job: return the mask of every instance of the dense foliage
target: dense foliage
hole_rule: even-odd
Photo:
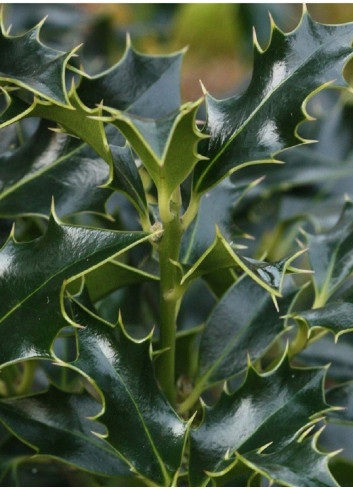
[[[218,101],[203,88],[203,96],[194,103],[181,103],[179,82],[183,51],[164,56],[149,56],[135,51],[129,38],[121,61],[99,75],[89,76],[79,62],[79,48],[63,53],[40,42],[41,23],[21,36],[12,36],[2,22],[0,42],[0,82],[5,106],[0,118],[0,226],[2,245],[0,252],[0,355],[1,485],[192,485],[257,485],[331,486],[348,483],[352,475],[352,444],[342,439],[339,428],[353,425],[352,400],[353,234],[352,106],[342,70],[352,54],[353,24],[329,25],[315,23],[305,11],[297,28],[286,35],[272,22],[270,43],[262,50],[254,35],[254,66],[251,81],[243,93]],[[340,89],[319,98],[312,96],[328,86]]]

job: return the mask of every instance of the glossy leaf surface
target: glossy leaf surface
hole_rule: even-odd
[[[308,256],[313,270],[315,271],[313,278],[315,289],[317,307],[324,305],[327,300],[333,293],[344,281],[349,276],[353,269],[353,251],[351,246],[353,229],[353,202],[347,201],[345,205],[340,218],[336,225],[328,232],[316,235],[307,235],[307,240],[309,248]]]
[[[298,125],[304,118],[302,107],[309,95],[324,84],[334,80],[336,85],[345,85],[340,71],[351,54],[352,25],[348,24],[336,26],[332,26],[316,23],[305,13],[296,29],[288,34],[284,34],[272,23],[271,42],[264,52],[255,41],[253,75],[249,86],[242,96],[219,100],[207,95],[207,132],[211,134],[211,139],[203,148],[202,154],[210,158],[208,162],[199,164],[195,172],[194,186],[197,192],[204,192],[230,173],[235,171],[245,164],[255,163],[274,162],[275,156],[282,149],[299,144],[302,140],[296,131]]]
[[[199,376],[202,382],[210,384],[228,379],[247,369],[248,357],[254,362],[262,356],[274,341],[285,329],[284,321],[281,317],[284,311],[288,311],[295,294],[287,289],[284,299],[279,301],[280,313],[275,309],[272,299],[268,292],[257,284],[249,277],[245,276],[233,285],[219,301],[208,318],[201,338],[199,360]]]
[[[184,234],[181,249],[180,258],[182,263],[191,265],[197,261],[212,244],[216,236],[216,225],[222,234],[229,242],[239,234],[243,235],[237,228],[232,217],[237,204],[243,195],[249,191],[254,187],[256,182],[237,187],[231,183],[227,178],[214,188],[202,196],[197,214],[193,222]]]
[[[111,152],[113,160],[113,179],[109,186],[111,188],[121,191],[128,196],[138,209],[144,213],[146,212],[147,206],[146,197],[142,182],[134,159],[129,146],[122,147],[114,145],[111,145]]]
[[[193,103],[185,104],[178,110],[162,118],[153,119],[141,118],[131,114],[117,111],[107,107],[103,107],[113,115],[102,120],[113,123],[125,136],[142,161],[164,198],[169,199],[172,193],[189,175],[198,161],[205,158],[197,153],[197,144],[206,137],[198,130],[195,122],[196,114],[202,100]]]
[[[0,268],[1,272],[0,287],[2,299],[0,309],[0,331],[3,339],[0,350],[0,363],[3,364],[27,358],[50,356],[51,345],[59,330],[68,323],[63,317],[63,294],[65,283],[72,277],[76,277],[124,251],[147,237],[144,233],[131,233],[95,230],[95,229],[61,225],[52,213],[45,236],[27,243],[18,243],[11,236],[0,251]]]
[[[165,56],[149,56],[138,52],[133,48],[128,40],[126,51],[122,59],[115,65],[108,70],[92,77],[86,75],[82,77],[78,93],[84,104],[91,108],[102,102],[107,106],[143,117],[152,118],[160,118],[178,109],[180,105],[180,88],[179,90],[181,64],[183,56],[183,52]],[[137,81],[132,84],[131,80]]]
[[[8,151],[0,156],[0,215],[4,217],[33,214],[49,216],[51,200],[54,195],[58,215],[63,216],[84,211],[88,211],[105,214],[105,203],[112,192],[106,189],[96,188],[105,183],[109,177],[109,168],[88,145],[82,144],[79,140],[70,138],[65,135],[55,133],[49,130],[47,122],[42,122],[35,134],[20,147],[12,151]]]
[[[77,323],[86,326],[78,333],[79,349],[79,358],[72,365],[90,379],[98,388],[104,399],[104,414],[98,418],[108,429],[107,441],[114,447],[135,470],[154,482],[169,485],[180,466],[187,428],[186,423],[182,422],[161,393],[155,380],[150,354],[150,339],[138,342],[128,337],[120,325],[115,326],[105,323],[74,302],[73,307],[74,318]],[[136,439],[143,448],[142,452],[135,449]]]
[[[27,89],[40,96],[53,101],[58,104],[63,105],[68,105],[68,101],[65,95],[64,78],[64,72],[66,64],[71,54],[60,52],[45,46],[40,41],[39,36],[41,27],[42,23],[20,36],[10,36],[5,29],[3,23],[1,23],[0,43],[0,81],[5,84],[9,82]]]
[[[239,390],[230,395],[223,393],[221,398],[215,406],[211,408],[206,407],[203,422],[199,428],[191,431],[190,480],[193,485],[203,485],[207,480],[204,471],[215,473],[224,470],[231,462],[229,456],[238,451],[245,460],[248,453],[261,448],[270,442],[272,447],[268,451],[285,449],[303,427],[313,422],[319,413],[328,408],[323,399],[323,386],[324,370],[309,370],[291,369],[285,360],[277,369],[265,375],[260,376],[253,368],[249,369],[246,380]]]
[[[252,278],[257,283],[263,287],[269,292],[275,296],[281,296],[283,281],[286,271],[290,269],[290,263],[299,255],[297,254],[274,263],[268,263],[243,256],[237,250],[236,245],[232,245],[225,240],[217,228],[216,231],[216,237],[214,242],[210,247],[184,275],[181,280],[181,285],[187,284],[196,278],[203,275],[216,272],[228,268],[235,268],[237,272],[244,272]]]
[[[129,475],[129,466],[120,459],[114,449],[105,441],[93,432],[99,432],[104,434],[104,427],[89,418],[94,416],[101,410],[101,405],[87,393],[75,394],[68,394],[51,387],[49,392],[20,399],[4,400],[0,402],[0,418],[7,428],[41,455],[49,455],[89,471],[109,475]]]
[[[316,440],[315,437],[313,439],[305,440],[301,442],[295,440],[279,451],[269,454],[252,453],[247,455],[245,459],[249,466],[260,472],[272,482],[285,485],[304,487],[336,487],[338,484],[332,476],[328,467],[329,456],[322,453],[316,448]],[[305,471],[302,470],[305,465]]]

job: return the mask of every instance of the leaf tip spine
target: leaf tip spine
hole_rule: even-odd
[[[199,81],[201,88],[202,92],[205,98],[207,96],[209,92],[208,91],[202,81],[203,80],[199,80]]]
[[[126,34],[126,50],[131,49],[132,45],[132,43],[131,36],[129,31],[127,31]]]
[[[253,26],[252,29],[252,37],[253,45],[260,54],[263,54],[263,50],[259,43],[257,36],[257,34],[255,26]]]
[[[271,293],[271,297],[275,307],[278,313],[279,313],[279,308],[276,296],[272,294]]]

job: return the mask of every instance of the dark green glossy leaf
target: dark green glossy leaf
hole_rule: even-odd
[[[328,299],[340,286],[353,270],[353,250],[351,246],[353,233],[353,202],[347,201],[345,205],[340,218],[336,225],[328,232],[316,235],[307,234],[307,240],[309,248],[308,254],[311,266],[315,273],[313,277],[313,281],[315,289],[315,300],[314,307],[319,307],[324,306]]]
[[[79,349],[79,357],[71,365],[90,379],[98,388],[104,400],[104,414],[98,418],[108,429],[107,441],[121,454],[135,470],[156,483],[169,485],[180,466],[187,428],[186,424],[181,421],[161,393],[157,385],[150,356],[150,339],[138,342],[128,337],[121,325],[113,326],[104,322],[74,302],[73,307],[74,318],[77,323],[86,326],[78,333]],[[136,451],[136,440],[143,449]]]
[[[353,382],[346,382],[330,389],[327,391],[326,396],[327,402],[332,406],[339,407],[343,409],[331,411],[329,416],[329,420],[337,421],[346,424],[353,424]]]
[[[122,192],[128,196],[131,200],[143,213],[147,212],[147,206],[146,197],[142,182],[134,159],[129,146],[122,147],[111,145],[111,152],[113,159],[113,169],[114,167],[113,179],[109,186],[109,187]]]
[[[23,398],[0,401],[0,419],[8,429],[37,452],[42,455],[49,455],[89,471],[109,475],[129,475],[129,466],[121,460],[115,450],[104,440],[96,435],[95,431],[104,435],[104,428],[90,418],[98,414],[102,406],[85,392],[79,395],[73,394],[68,394],[51,387],[48,392],[41,394]]]
[[[353,330],[353,304],[351,303],[340,301],[333,301],[322,307],[299,312],[290,315],[299,322],[303,322],[308,330],[317,327],[327,329],[333,333],[336,339],[342,334]]]
[[[22,443],[14,436],[0,423],[0,482],[2,487],[9,486],[19,486],[18,467],[21,463],[21,462],[34,455],[34,450]]]
[[[45,235],[33,241],[25,243],[18,243],[11,236],[0,251],[0,289],[2,298],[0,308],[0,334],[2,338],[0,352],[0,363],[3,364],[33,357],[50,356],[51,345],[58,332],[67,322],[64,318],[63,292],[67,281],[78,276],[131,247],[135,244],[146,239],[146,234],[137,232],[133,233],[106,231],[96,229],[61,225],[52,213]]]
[[[85,275],[85,282],[92,302],[96,302],[119,288],[138,283],[151,280],[158,281],[159,277],[141,269],[132,267],[122,262],[114,261],[110,261]]]
[[[324,102],[328,95],[332,95],[332,91],[328,91],[313,99],[313,106],[318,108],[318,120],[305,127],[307,137],[318,141],[312,144],[300,146],[287,150],[280,155],[285,165],[271,165],[266,168],[266,177],[250,194],[248,201],[255,197],[267,195],[277,192],[287,194],[293,189],[311,186],[313,192],[324,192],[326,201],[329,195],[334,194],[339,190],[341,195],[344,190],[349,191],[353,174],[352,149],[351,137],[352,131],[353,109],[348,100],[339,100],[333,108],[328,110],[324,107]],[[246,184],[263,175],[263,167],[253,166],[236,174],[232,178],[237,185]],[[306,201],[302,193],[298,196],[304,207]],[[310,205],[304,211],[313,212],[312,206]],[[314,196],[310,193],[310,204]]]
[[[200,382],[207,385],[222,381],[232,377],[247,369],[248,361],[248,355],[253,362],[262,356],[274,341],[285,329],[285,324],[281,316],[287,312],[295,295],[287,289],[284,295],[284,299],[279,301],[280,312],[277,311],[268,292],[257,284],[249,277],[245,276],[233,285],[219,301],[208,318],[201,338],[199,360],[199,372]]]
[[[0,156],[0,215],[6,217],[35,214],[45,216],[49,216],[51,200],[54,195],[58,215],[63,216],[79,212],[86,211],[105,214],[105,203],[112,192],[106,189],[96,188],[105,183],[109,177],[109,171],[108,167],[87,144],[83,144],[78,140],[48,130],[48,123],[43,121],[34,135],[21,146],[13,151],[9,151]]]
[[[204,471],[208,471],[212,473],[221,472],[233,462],[229,456],[236,452],[240,453],[243,460],[247,458],[247,454],[260,449],[271,442],[271,450],[282,451],[293,441],[300,430],[314,422],[319,413],[328,408],[323,399],[323,382],[325,373],[323,369],[303,370],[290,368],[287,361],[283,361],[276,370],[260,376],[251,366],[244,384],[233,395],[224,394],[213,408],[205,407],[204,421],[199,428],[191,431],[190,480],[193,485],[205,484],[208,479]]]
[[[273,295],[281,297],[282,286],[284,278],[286,272],[292,270],[290,265],[293,260],[303,252],[300,251],[291,257],[284,259],[274,263],[268,263],[243,256],[237,251],[237,245],[233,245],[225,240],[218,229],[216,229],[216,237],[213,243],[198,260],[195,264],[184,273],[181,279],[181,286],[187,286],[191,281],[200,276],[207,274],[216,272],[225,268],[235,268],[237,272],[244,272],[260,285]],[[293,269],[296,272],[301,270]]]
[[[296,357],[296,360],[302,365],[313,367],[321,366],[329,364],[328,377],[337,381],[342,382],[351,380],[353,377],[353,333],[347,333],[347,334],[340,336],[338,342],[335,342],[333,335],[327,335],[323,337],[311,344]]]
[[[170,55],[162,56],[151,56],[139,53],[131,45],[128,38],[126,50],[122,59],[107,71],[91,77],[84,74],[81,81],[78,92],[83,103],[92,108],[103,101],[104,105],[143,117],[158,119],[178,109],[181,102],[179,85],[181,64],[184,51]]]
[[[330,455],[324,454],[318,451],[316,447],[316,436],[301,442],[295,440],[279,451],[268,454],[263,454],[254,452],[246,455],[245,462],[252,468],[260,472],[268,478],[272,484],[274,482],[287,486],[310,487],[336,487],[338,485],[329,470],[328,463]]]
[[[54,129],[57,131],[67,133],[79,138],[88,143],[95,152],[109,164],[110,170],[108,184],[112,177],[113,161],[103,124],[100,120],[93,119],[90,117],[101,115],[101,108],[89,109],[84,106],[78,97],[74,85],[66,96],[70,103],[68,106],[61,106],[48,101],[35,98],[32,104],[23,101],[15,95],[7,96],[10,100],[7,107],[0,117],[0,128],[10,125],[24,118],[33,117],[37,117],[49,120],[57,123],[60,127]]]
[[[275,155],[282,149],[299,144],[302,140],[296,131],[298,125],[304,118],[305,100],[326,83],[334,79],[336,85],[345,85],[341,73],[344,63],[351,54],[352,24],[335,26],[316,23],[305,12],[296,30],[284,35],[273,23],[270,44],[263,52],[255,40],[253,76],[249,86],[243,95],[219,101],[207,95],[207,132],[211,134],[210,142],[204,146],[202,153],[210,158],[209,162],[200,163],[195,171],[194,187],[196,192],[204,192],[228,174],[237,170],[244,164],[254,164],[274,161]]]
[[[227,178],[214,188],[202,196],[197,214],[193,222],[184,235],[181,248],[180,259],[183,264],[193,265],[212,244],[216,236],[216,225],[225,238],[230,241],[238,235],[243,235],[235,225],[232,215],[240,199],[255,186],[258,182],[250,183],[244,186],[235,186]]]
[[[45,46],[41,43],[39,37],[43,21],[36,26],[21,36],[10,36],[6,31],[1,21],[0,48],[0,79],[2,83],[8,84],[9,82],[29,90],[38,95],[54,102],[59,105],[68,106],[68,101],[65,93],[64,78],[65,68],[68,60],[72,55],[72,53],[64,53]]]

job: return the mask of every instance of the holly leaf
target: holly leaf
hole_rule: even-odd
[[[206,131],[211,137],[201,150],[202,155],[209,157],[209,161],[201,162],[196,168],[194,174],[194,192],[203,193],[229,174],[247,166],[262,163],[278,163],[277,154],[283,149],[306,142],[298,133],[297,128],[300,122],[310,118],[305,109],[307,101],[311,96],[334,80],[336,86],[346,85],[341,73],[342,67],[351,54],[352,24],[336,25],[325,25],[313,21],[305,10],[297,28],[286,35],[271,21],[271,42],[263,52],[254,36],[254,68],[251,82],[243,95],[221,100],[217,100],[207,94],[207,124]]]
[[[323,397],[323,385],[325,369],[292,369],[285,359],[276,369],[260,376],[251,365],[244,383],[235,393],[229,395],[224,392],[216,405],[212,407],[205,407],[204,418],[200,427],[190,432],[190,481],[192,485],[206,485],[209,478],[205,471],[210,474],[221,473],[233,463],[231,456],[236,452],[240,454],[243,462],[254,455],[253,451],[263,449],[270,443],[270,451],[283,451],[297,436],[299,432],[316,422],[324,411],[328,409]],[[306,473],[301,466],[301,473]]]
[[[279,451],[264,454],[255,452],[246,455],[246,459],[239,455],[239,459],[244,461],[248,466],[259,472],[267,478],[270,484],[276,483],[287,486],[310,487],[337,487],[338,485],[331,473],[328,466],[329,459],[336,453],[327,454],[321,453],[316,447],[319,431],[317,435],[303,441],[294,440]]]
[[[331,421],[346,424],[353,424],[353,385],[352,381],[349,381],[331,388],[326,393],[326,397],[327,401],[331,406],[340,408],[342,409],[333,410],[329,415],[329,421]]]
[[[45,100],[41,100],[35,97],[32,103],[25,102],[13,94],[9,95],[4,89],[8,102],[7,106],[0,116],[0,128],[6,127],[25,118],[32,117],[37,117],[52,121],[60,127],[52,128],[58,132],[64,132],[79,138],[83,141],[89,144],[100,157],[109,164],[110,170],[108,183],[112,180],[113,162],[103,124],[100,120],[92,119],[93,116],[98,116],[102,113],[100,108],[90,109],[84,106],[77,95],[74,84],[73,84],[69,93],[65,92],[70,105],[66,106],[61,106]]]
[[[352,148],[351,137],[352,131],[353,109],[349,100],[339,100],[332,109],[326,110],[324,101],[333,93],[325,92],[326,97],[315,98],[315,107],[320,107],[315,111],[319,113],[318,120],[306,127],[307,137],[317,140],[313,144],[298,146],[287,150],[280,155],[285,165],[271,165],[266,168],[266,178],[251,192],[250,199],[275,193],[288,193],[294,189],[312,186],[312,191],[325,192],[325,201],[336,192],[339,185],[339,194],[342,195],[344,189],[350,189],[353,173]],[[257,178],[261,177],[263,170],[261,166],[253,166],[234,175],[234,184],[245,185]],[[314,205],[312,193],[308,196],[310,200],[305,209],[305,201],[300,193],[300,202],[304,208],[300,211],[313,213],[312,202]]]
[[[82,101],[87,107],[94,108],[102,102],[106,106],[143,117],[157,119],[165,116],[178,109],[181,105],[180,92],[180,72],[184,51],[164,56],[151,56],[137,52],[132,46],[128,36],[125,53],[120,61],[108,70],[91,77],[84,72],[79,86],[78,93]],[[137,80],[132,84],[131,80]]]
[[[61,52],[45,46],[40,40],[40,31],[45,19],[36,26],[21,36],[10,36],[1,19],[0,46],[0,82],[6,85],[11,83],[17,86],[22,87],[43,98],[62,106],[68,106],[69,102],[66,96],[65,87],[65,71],[68,61],[72,56],[75,50],[68,53]]]
[[[150,337],[141,341],[136,341],[129,337],[120,323],[114,327],[110,324],[104,322],[75,300],[72,305],[73,315],[75,322],[86,327],[78,333],[78,359],[70,365],[88,378],[101,393],[103,399],[104,413],[98,418],[108,429],[107,442],[118,451],[134,470],[155,483],[170,486],[180,467],[188,427],[187,423],[181,421],[159,390],[155,379],[151,357],[151,348]],[[135,442],[137,439],[144,450],[136,450]]]
[[[353,330],[353,322],[352,318],[353,310],[353,305],[351,302],[333,301],[322,307],[291,314],[290,316],[298,322],[300,326],[304,326],[308,336],[314,328],[316,328],[328,330],[334,334],[336,343],[341,334],[342,335]]]
[[[222,234],[229,242],[237,236],[249,237],[238,229],[234,223],[233,214],[238,204],[244,196],[260,183],[260,180],[251,182],[243,186],[236,186],[231,183],[229,179],[226,179],[201,197],[197,214],[195,218],[184,234],[181,247],[180,258],[181,263],[191,265],[197,261],[213,243],[216,236],[216,225]]]
[[[322,307],[332,295],[342,284],[348,277],[353,269],[353,251],[351,246],[353,231],[353,203],[348,200],[345,204],[340,217],[337,223],[332,229],[325,233],[314,235],[306,234],[307,243],[309,248],[308,256],[311,266],[315,273],[313,276],[313,281],[315,292],[315,297],[314,308]]]
[[[129,142],[142,161],[158,189],[162,200],[168,200],[173,192],[189,175],[198,161],[205,158],[196,152],[199,141],[207,137],[198,130],[195,121],[197,112],[203,99],[182,105],[180,109],[162,118],[155,119],[149,118],[142,118],[130,113],[116,110],[106,106],[102,108],[112,116],[102,117],[97,117],[98,120],[111,123],[119,129]]]
[[[119,288],[147,281],[158,281],[160,277],[141,268],[136,268],[122,262],[116,260],[112,260],[86,274],[85,275],[85,282],[91,301],[95,302],[105,297]]]
[[[326,335],[309,345],[296,357],[296,361],[305,366],[314,367],[330,364],[330,367],[328,373],[329,377],[335,381],[335,383],[348,381],[353,378],[353,342],[352,333],[348,333],[341,336],[338,342],[335,342],[332,335]]]
[[[250,277],[244,276],[231,287],[219,301],[208,318],[201,336],[199,358],[199,383],[204,386],[213,384],[234,377],[247,369],[249,359],[253,362],[262,357],[278,336],[285,331],[285,322],[281,316],[288,311],[295,296],[295,292],[290,291],[289,287],[285,288],[284,299],[279,301],[280,313],[276,310],[268,292],[253,281]]]
[[[109,176],[109,171],[107,166],[88,145],[62,134],[58,134],[48,130],[48,121],[42,121],[38,129],[33,136],[17,149],[6,152],[0,156],[0,216],[9,217],[24,215],[38,215],[47,217],[50,212],[50,205],[53,195],[56,203],[56,210],[59,216],[63,216],[84,211],[106,215],[105,204],[113,191],[97,188],[106,182]],[[35,200],[32,195],[37,195]]]
[[[146,196],[142,182],[134,159],[130,148],[127,144],[123,147],[112,145],[110,147],[113,160],[113,179],[108,187],[119,191],[125,194],[142,214],[148,213],[147,207]]]
[[[23,442],[36,451],[37,455],[48,455],[91,472],[107,475],[130,475],[129,466],[118,456],[116,452],[98,433],[105,435],[104,427],[96,422],[94,418],[101,409],[101,405],[87,393],[75,394],[68,394],[51,386],[47,392],[22,398],[5,400],[0,401],[0,420],[9,430]]]
[[[214,242],[197,261],[193,266],[186,270],[183,274],[180,281],[180,285],[186,287],[192,281],[198,277],[228,268],[235,268],[239,271],[244,272],[252,278],[257,283],[267,290],[271,295],[281,297],[284,277],[287,271],[291,271],[300,272],[300,270],[291,267],[291,262],[304,252],[301,250],[292,256],[273,263],[269,263],[242,256],[237,250],[237,245],[232,245],[226,241],[219,231],[219,229],[216,229],[216,237]]]
[[[65,313],[63,301],[65,286],[85,272],[129,249],[136,244],[147,239],[148,235],[138,232],[123,232],[107,231],[76,226],[63,226],[52,212],[46,233],[38,239],[25,243],[16,242],[12,233],[0,252],[0,288],[2,300],[0,307],[0,335],[2,339],[0,350],[0,361],[2,365],[30,358],[51,356],[50,349],[53,341],[60,330],[70,320]]]

